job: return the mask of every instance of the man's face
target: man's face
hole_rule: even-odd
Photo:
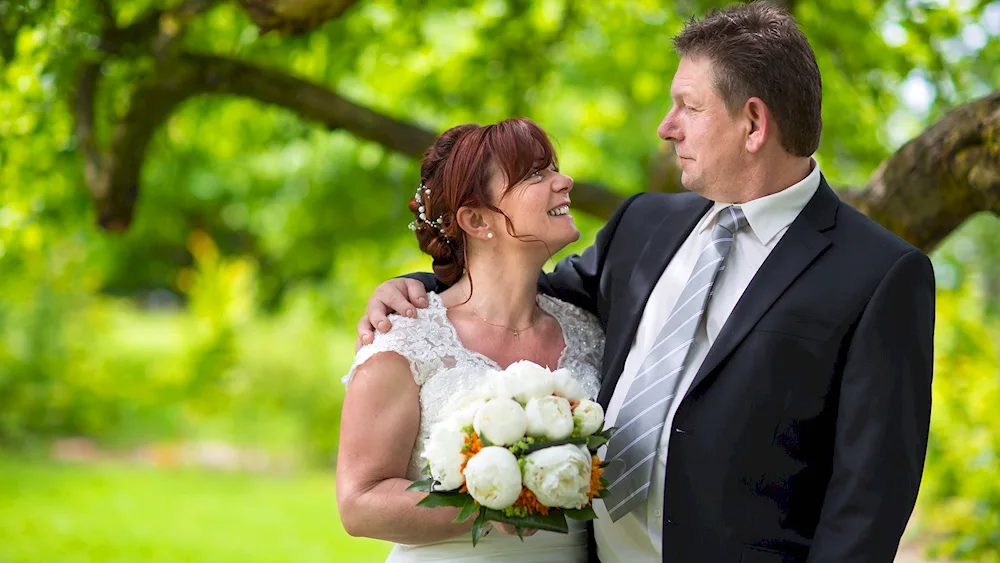
[[[660,139],[673,142],[682,172],[681,181],[685,188],[715,201],[725,201],[725,195],[737,188],[745,168],[747,124],[740,113],[730,115],[722,98],[713,87],[713,65],[706,56],[682,57],[673,79],[671,90],[673,105],[657,129]]]

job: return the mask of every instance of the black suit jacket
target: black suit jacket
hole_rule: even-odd
[[[689,563],[891,563],[916,498],[925,456],[930,414],[935,285],[931,263],[924,254],[839,200],[825,180],[761,267],[735,307],[678,408],[671,430],[664,489],[663,561]],[[712,203],[698,195],[642,193],[624,202],[585,252],[562,260],[551,274],[541,277],[539,289],[597,314],[607,334],[600,404],[608,406],[649,296],[672,256]]]

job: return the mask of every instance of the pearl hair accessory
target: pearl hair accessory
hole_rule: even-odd
[[[445,234],[443,222],[443,214],[433,221],[428,220],[426,216],[426,205],[423,199],[431,194],[431,190],[421,183],[414,196],[414,200],[418,203],[419,220],[409,222],[409,227],[411,231],[415,231],[420,228],[427,226],[435,228],[444,239],[450,242],[450,239]]]

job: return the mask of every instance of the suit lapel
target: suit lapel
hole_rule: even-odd
[[[709,352],[699,369],[685,397],[706,380],[745,338],[750,331],[781,295],[831,244],[829,238],[822,233],[834,227],[839,198],[821,176],[821,183],[816,193],[792,224],[757,272],[732,311]]]
[[[609,332],[615,340],[606,347],[604,377],[598,400],[606,409],[619,378],[649,297],[671,259],[699,220],[712,204],[703,198],[698,197],[685,201],[678,197],[679,205],[666,214],[647,239],[629,278],[627,296],[611,305],[629,308]]]

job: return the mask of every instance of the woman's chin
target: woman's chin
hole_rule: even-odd
[[[554,236],[548,241],[546,243],[550,251],[554,254],[564,249],[568,245],[578,241],[580,239],[581,235],[580,231],[573,225],[571,229],[567,229],[565,233],[560,233],[556,236]]]

